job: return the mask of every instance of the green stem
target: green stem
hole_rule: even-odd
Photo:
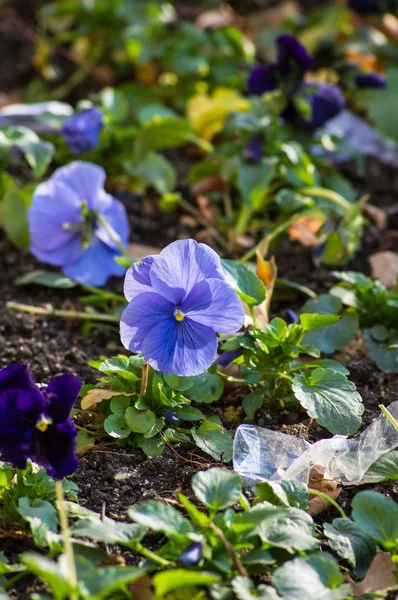
[[[163,566],[169,566],[173,564],[169,561],[159,556],[155,553],[144,547],[141,543],[137,542],[136,541],[133,548],[143,556]]]
[[[61,479],[55,482],[55,487],[57,498],[57,504],[63,540],[64,546],[64,552],[66,556],[68,567],[68,574],[69,584],[73,591],[70,595],[70,600],[77,600],[78,596],[76,592],[78,588],[78,583],[75,562],[72,541],[71,543],[70,533],[67,516],[65,508],[65,502],[63,488]]]
[[[257,318],[254,311],[254,307],[253,306],[249,306],[249,309],[251,317],[253,322],[253,326],[257,329],[258,329],[258,325]]]
[[[100,296],[106,296],[107,298],[116,300],[120,302],[126,303],[126,300],[124,296],[97,287],[88,285],[86,284],[80,283],[80,286],[84,289]]]
[[[316,490],[309,488],[308,491],[309,494],[317,496],[322,498],[326,500],[336,508],[342,517],[343,518],[348,518],[344,511],[336,501],[327,494],[318,490]]]
[[[379,405],[379,407],[382,412],[394,427],[398,432],[398,422],[391,414],[385,406],[381,405]]]
[[[28,574],[25,570],[24,572],[22,572],[18,573],[4,583],[2,585],[2,589],[6,590],[9,589],[22,578]]]
[[[74,319],[89,320],[106,322],[118,324],[120,320],[119,316],[97,313],[93,313],[78,311],[70,311],[66,310],[50,309],[12,302],[7,302],[6,307],[15,310],[25,312],[36,315],[60,317]]]
[[[98,213],[97,219],[98,223],[105,229],[111,238],[117,245],[122,255],[131,262],[131,258],[127,250],[124,246],[119,235],[104,217],[104,216]]]
[[[332,202],[348,212],[351,210],[353,205],[349,202],[342,196],[336,192],[332,190],[326,188],[314,187],[305,187],[296,191],[303,195],[316,196],[324,198]]]
[[[244,234],[251,219],[253,214],[253,208],[245,204],[241,208],[238,215],[237,221],[234,227],[234,236],[235,238],[240,235]]]

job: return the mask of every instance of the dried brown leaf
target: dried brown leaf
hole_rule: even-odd
[[[323,220],[314,216],[300,217],[288,230],[290,237],[300,242],[303,246],[312,247],[319,243],[319,238],[315,235],[323,225]]]
[[[354,582],[348,575],[347,580],[351,583],[352,589],[352,594],[356,597],[360,596],[363,594],[384,594],[391,590],[398,590],[398,586],[394,574],[396,567],[392,561],[388,552],[382,552],[375,557],[363,581],[358,583]]]
[[[104,400],[112,398],[113,396],[120,395],[120,392],[112,390],[106,389],[94,388],[88,392],[81,402],[81,408],[84,410],[96,411],[96,405]]]
[[[387,251],[381,251],[383,252],[378,252],[372,255],[368,258],[371,267],[372,276],[379,279],[388,288],[392,288],[395,284],[398,278],[398,253]]]

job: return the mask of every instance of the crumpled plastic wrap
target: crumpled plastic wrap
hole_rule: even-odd
[[[300,438],[248,424],[239,426],[235,435],[233,457],[233,469],[240,474],[245,485],[251,487],[262,481],[297,480],[308,484],[311,470],[321,468],[325,479],[331,479],[340,482],[344,485],[353,485],[366,482],[366,474],[369,469],[380,457],[398,446],[398,432],[386,417],[382,413],[369,427],[356,437],[349,439],[345,436],[336,435],[329,439],[325,439],[312,444]],[[394,418],[398,420],[398,401],[389,405],[388,410]]]

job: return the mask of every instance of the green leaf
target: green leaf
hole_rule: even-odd
[[[315,329],[328,327],[340,321],[341,317],[337,315],[328,314],[319,314],[313,313],[314,314],[304,313],[300,314],[300,322],[306,332]]]
[[[128,115],[129,107],[127,98],[125,93],[110,87],[106,87],[100,91],[100,98],[105,115],[111,123],[119,123],[125,121]]]
[[[290,508],[288,516],[280,516],[276,515],[274,520],[267,519],[264,523],[257,526],[255,531],[259,536],[264,544],[269,544],[275,547],[284,549],[290,553],[294,553],[298,551],[307,551],[315,549],[317,545],[317,541],[314,535],[314,524],[311,517],[305,512],[299,509],[294,508]]]
[[[176,509],[171,506],[161,502],[150,501],[134,506],[128,510],[129,518],[141,525],[150,529],[161,532],[169,536],[185,536],[193,531],[191,523],[179,513]]]
[[[250,393],[246,395],[242,402],[243,409],[249,419],[254,419],[257,410],[262,407],[264,400],[264,393],[265,392],[261,391],[250,392]]]
[[[56,273],[43,270],[34,270],[18,278],[14,282],[16,286],[30,285],[40,285],[46,287],[60,289],[68,289],[78,286],[77,282],[60,273]]]
[[[346,561],[349,565],[351,571],[356,579],[362,579],[366,574],[376,554],[377,548],[376,543],[365,533],[360,529],[358,525],[349,519],[338,518],[333,520],[332,524],[326,523],[324,526],[324,531],[331,549],[337,554],[339,558]]]
[[[307,364],[307,367],[311,367],[316,368],[320,367],[327,368],[331,369],[346,376],[348,376],[350,372],[342,364],[335,360],[331,359],[321,359],[313,363]]]
[[[58,542],[58,536],[57,532],[58,526],[58,517],[56,508],[48,501],[36,498],[32,500],[26,497],[21,497],[18,502],[18,513],[29,523],[35,543],[39,547],[46,547]]]
[[[204,417],[203,413],[198,409],[191,406],[183,406],[174,410],[175,415],[181,420],[186,421],[194,421],[203,419]]]
[[[361,424],[361,416],[364,409],[361,396],[356,390],[356,386],[342,374],[327,368],[317,368],[308,375],[301,375],[294,377],[292,387],[295,396],[307,411],[310,417],[316,419],[320,425],[325,427],[334,434],[348,435],[356,432]]]
[[[6,178],[4,185],[5,190],[2,199],[2,217],[4,230],[7,237],[16,247],[22,251],[28,251],[30,240],[28,222],[28,208],[31,201],[32,194],[32,190],[30,186],[26,186],[18,189],[10,178]]]
[[[126,409],[129,407],[131,400],[130,396],[120,395],[118,396],[113,396],[110,403],[110,410],[116,415],[120,415],[124,417]]]
[[[149,104],[142,107],[138,110],[138,120],[140,123],[142,125],[153,120],[157,117],[178,117],[177,113],[172,109],[164,105],[160,104]]]
[[[398,73],[393,63],[388,65],[384,74],[388,82],[388,86],[384,90],[370,89],[364,89],[360,90],[360,102],[366,107],[372,121],[378,130],[386,136],[393,139],[398,142],[398,125],[396,121],[396,114],[394,110],[394,103],[396,99],[398,90]]]
[[[256,500],[269,502],[276,506],[280,505],[296,507],[306,511],[308,507],[308,489],[306,484],[296,481],[283,481],[279,482],[269,481],[265,481],[256,485],[255,489],[257,496]]]
[[[37,134],[30,129],[22,126],[10,126],[0,130],[0,149],[10,149],[14,147],[18,148],[24,155],[26,160],[32,169],[34,176],[39,178],[45,173],[54,154],[55,148],[53,144],[49,142],[41,141]]]
[[[93,517],[80,519],[75,523],[71,529],[72,536],[84,537],[94,541],[99,541],[108,544],[119,544],[128,546],[133,544],[136,541],[140,541],[146,533],[147,529],[139,525],[114,521],[115,520],[105,517],[101,519]]]
[[[100,600],[115,597],[116,593],[123,589],[128,585],[141,578],[149,571],[144,568],[129,566],[121,567],[111,566],[107,567],[98,568],[84,579],[81,585],[85,593],[84,597],[88,600]]]
[[[356,314],[347,310],[343,311],[343,306],[341,300],[334,296],[327,294],[322,294],[318,298],[307,301],[303,307],[303,312],[308,313],[315,313],[325,315],[340,315],[339,321],[326,327],[322,327],[314,331],[308,332],[304,338],[303,343],[310,344],[318,348],[325,353],[332,353],[342,348],[350,343],[359,327],[358,318]]]
[[[355,496],[352,504],[353,508],[352,516],[357,525],[371,538],[387,550],[396,553],[398,552],[398,505],[393,499],[385,497],[380,493],[373,491],[363,491]]]
[[[162,149],[178,147],[197,140],[190,123],[182,118],[172,117],[158,117],[146,123],[140,129],[135,142],[134,156],[136,161],[141,161],[143,156],[149,152]]]
[[[159,154],[150,152],[142,157],[138,164],[132,164],[126,161],[123,164],[126,171],[133,177],[143,182],[147,185],[153,186],[160,195],[164,195],[174,190],[176,185],[176,174],[173,166],[166,158]]]
[[[192,486],[194,492],[196,496],[205,506],[213,511],[223,510],[235,504],[240,498],[242,491],[241,479],[238,474],[228,470],[216,467],[208,470],[199,472],[193,477]]]
[[[266,293],[264,285],[256,275],[246,267],[230,259],[222,259],[221,261],[226,277],[227,282],[249,306],[254,306],[260,304],[264,301]]]
[[[185,569],[172,569],[167,571],[155,574],[153,578],[153,583],[155,590],[156,597],[162,597],[181,587],[189,587],[204,586],[214,584],[220,580],[220,576],[214,573],[203,571],[193,571]]]
[[[284,564],[275,571],[273,577],[273,582],[276,588],[285,600],[306,600],[310,599],[335,600],[346,600],[350,592],[351,586],[343,583],[344,579],[337,563],[333,557],[327,553],[317,553],[304,558],[296,558]]]
[[[198,376],[194,377],[194,381],[187,391],[186,395],[189,399],[199,403],[204,403],[208,404],[216,401],[220,399],[224,390],[224,383],[221,377],[214,373],[206,372]]]
[[[135,382],[139,380],[139,378],[135,372],[135,369],[127,357],[122,355],[118,355],[102,362],[98,368],[101,372],[107,375],[116,375],[129,382]]]
[[[155,436],[144,440],[140,445],[140,447],[147,456],[160,456],[163,452],[165,446],[165,442],[163,438],[159,435],[155,435]]]
[[[269,586],[263,585],[259,585],[256,590],[251,579],[247,577],[239,576],[233,579],[231,583],[234,592],[238,600],[250,600],[255,597],[259,598],[262,600],[280,600],[280,598],[274,589]]]
[[[168,386],[173,390],[182,391],[182,392],[186,391],[192,387],[197,380],[197,377],[193,376],[189,377],[178,376],[173,374],[165,374],[164,379]]]
[[[210,455],[216,460],[222,460],[229,463],[232,459],[233,449],[233,439],[231,435],[227,430],[217,423],[211,422],[207,420],[197,429],[194,428],[191,430],[193,438],[196,444],[201,450]]]
[[[260,206],[269,185],[276,175],[276,171],[279,159],[276,157],[263,158],[260,164],[256,165],[241,161],[238,167],[237,176],[237,185],[241,192],[244,201],[247,205],[252,206],[256,211]]]
[[[131,431],[128,426],[127,426],[123,415],[119,414],[112,414],[104,420],[104,428],[107,433],[112,437],[118,439],[122,439],[126,438],[130,435]]]
[[[144,410],[138,410],[134,407],[131,406],[126,409],[125,414],[125,422],[132,432],[144,434],[154,427],[156,423],[156,416],[150,409]]]
[[[370,467],[363,478],[362,483],[377,483],[392,480],[398,480],[398,450],[390,452],[383,455],[374,463]]]
[[[67,600],[73,593],[73,588],[69,585],[66,561],[65,555],[61,555],[57,562],[51,560],[38,554],[30,553],[25,553],[21,555],[21,562],[27,567],[30,572],[44,580],[50,589],[55,600]]]
[[[370,328],[366,328],[362,331],[366,347],[370,355],[380,369],[386,372],[398,371],[398,347],[394,347],[398,342],[398,330],[389,330],[381,325]],[[383,336],[381,334],[384,330],[384,339],[379,339]]]

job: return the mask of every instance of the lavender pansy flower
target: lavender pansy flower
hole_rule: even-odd
[[[44,388],[39,389],[25,365],[14,364],[0,370],[0,452],[4,460],[12,463],[19,468],[25,468],[27,458],[44,467],[51,476],[60,479],[71,474],[76,470],[78,463],[76,456],[76,427],[69,416],[81,388],[81,382],[75,375],[67,374],[56,377]]]
[[[122,276],[126,270],[116,262],[115,258],[122,254],[110,231],[109,226],[119,237],[122,245],[127,246],[129,234],[128,220],[124,206],[104,190],[105,173],[102,168],[91,163],[76,161],[55,171],[50,180],[39,185],[34,193],[28,216],[31,242],[31,252],[42,262],[61,267],[65,275],[83,283],[96,286],[103,286],[111,275]],[[104,220],[108,227],[104,228]]]
[[[63,137],[70,150],[75,154],[92,150],[96,148],[98,144],[98,138],[103,126],[103,116],[100,110],[95,107],[85,110],[72,116],[65,121],[60,131],[61,136]]]
[[[203,554],[203,542],[194,542],[179,556],[179,563],[183,566],[187,568],[197,565],[201,559]]]
[[[136,353],[141,352],[148,363],[157,370],[182,376],[193,376],[206,371],[216,359],[217,333],[231,333],[240,329],[244,322],[244,311],[236,292],[226,283],[219,256],[209,247],[190,239],[173,242],[158,255],[149,257],[131,266],[126,275],[124,291],[129,304],[121,316],[121,339],[125,347]]]

